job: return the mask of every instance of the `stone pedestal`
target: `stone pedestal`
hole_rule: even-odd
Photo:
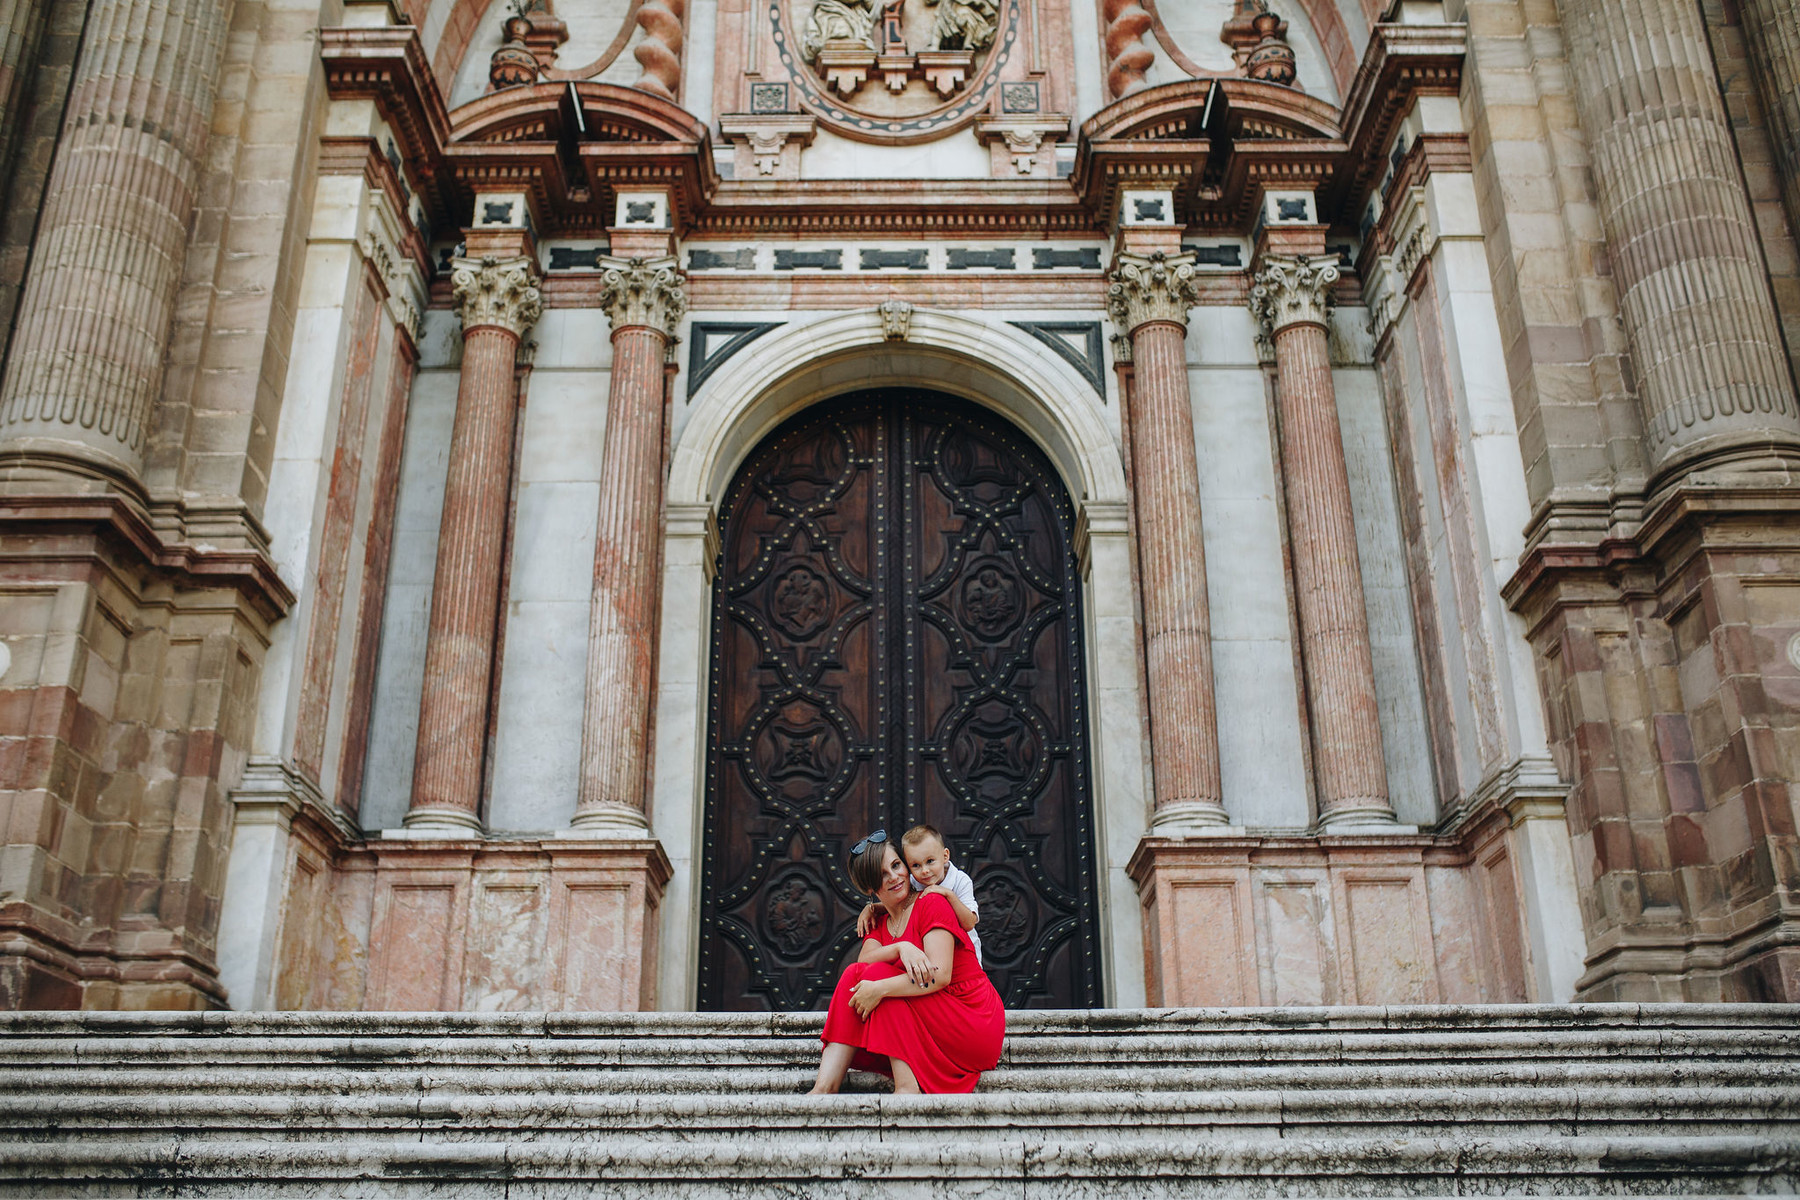
[[[1229,821],[1222,803],[1198,469],[1185,352],[1186,315],[1196,296],[1192,255],[1157,254],[1119,254],[1115,261],[1107,298],[1115,323],[1131,335],[1135,382],[1131,395],[1131,439],[1153,753],[1156,825],[1224,826]]]
[[[1326,330],[1328,288],[1339,276],[1331,262],[1271,255],[1264,258],[1252,292],[1251,307],[1275,342],[1281,457],[1305,681],[1316,759],[1321,825],[1395,822],[1389,801],[1365,600]]]
[[[1699,7],[1684,0],[1572,0],[1561,7],[1578,109],[1589,141],[1594,181],[1636,373],[1653,475],[1665,477],[1680,470],[1800,453],[1800,418],[1762,255]]]
[[[457,260],[451,278],[464,328],[464,348],[441,523],[420,710],[412,803],[405,825],[418,829],[471,832],[481,828],[479,812],[517,400],[514,376],[516,353],[522,335],[536,321],[542,307],[532,260],[525,256],[508,259]]]
[[[601,302],[612,321],[614,350],[602,462],[579,797],[573,826],[583,831],[641,837],[647,828],[643,803],[654,678],[663,470],[664,363],[667,345],[687,303],[682,279],[673,257],[651,259],[607,260]]]

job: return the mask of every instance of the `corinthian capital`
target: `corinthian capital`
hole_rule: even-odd
[[[1330,286],[1341,277],[1337,266],[1329,259],[1314,260],[1304,256],[1271,256],[1265,258],[1263,267],[1254,277],[1249,302],[1252,312],[1270,335],[1299,323],[1326,324],[1331,304]]]
[[[682,277],[672,256],[651,259],[604,259],[600,304],[607,312],[614,332],[630,326],[647,326],[670,336],[688,306]]]
[[[1111,270],[1107,301],[1109,311],[1116,324],[1128,334],[1145,324],[1158,321],[1172,322],[1186,327],[1189,310],[1198,299],[1194,254],[1168,255],[1160,251],[1146,256],[1124,253],[1116,256]]]
[[[525,257],[498,259],[490,256],[479,259],[455,259],[452,265],[452,283],[454,302],[465,331],[481,326],[502,327],[521,339],[542,313],[542,299],[532,259]]]

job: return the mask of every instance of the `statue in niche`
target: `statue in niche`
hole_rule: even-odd
[[[926,5],[938,8],[932,32],[933,48],[940,51],[956,50],[981,51],[992,43],[999,23],[998,0],[925,0]]]
[[[856,42],[875,50],[874,30],[875,16],[872,0],[817,0],[806,23],[802,39],[803,57],[809,62],[815,60],[827,42]]]

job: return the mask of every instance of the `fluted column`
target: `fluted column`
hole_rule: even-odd
[[[1796,228],[1800,228],[1800,0],[1742,0],[1741,5],[1753,72],[1768,115],[1770,139],[1775,148],[1788,215]]]
[[[1316,752],[1321,825],[1395,821],[1389,800],[1370,641],[1349,484],[1328,349],[1326,322],[1329,287],[1339,276],[1331,262],[1270,255],[1255,277],[1250,306],[1275,343],[1281,461],[1306,690]]]
[[[607,261],[601,301],[612,323],[613,350],[596,538],[579,799],[573,826],[601,834],[639,836],[647,829],[643,802],[654,679],[656,619],[659,606],[659,529],[663,495],[664,362],[667,345],[686,306],[684,281],[672,257]]]
[[[1698,4],[1688,0],[1566,0],[1561,6],[1579,115],[1589,140],[1593,174],[1637,379],[1653,470],[1659,474],[1765,451],[1772,440],[1790,452],[1800,444],[1800,421],[1769,286]]]
[[[218,78],[229,6],[224,0],[95,0],[82,42],[0,397],[0,452],[76,460],[132,487],[140,468],[151,408],[159,392],[172,315]]]
[[[1198,470],[1185,349],[1188,312],[1196,297],[1193,255],[1119,253],[1115,259],[1107,300],[1115,323],[1130,334],[1135,379],[1130,412],[1134,496],[1145,629],[1145,649],[1150,708],[1156,826],[1228,824],[1222,800]]]
[[[514,373],[518,345],[543,308],[530,257],[455,261],[452,271],[453,292],[463,324],[464,347],[442,510],[418,729],[412,799],[406,825],[450,831],[481,829],[479,813],[517,402]]]

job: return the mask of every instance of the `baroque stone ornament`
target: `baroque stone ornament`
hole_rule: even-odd
[[[1337,265],[1329,259],[1313,259],[1306,256],[1269,256],[1254,277],[1249,302],[1251,311],[1271,336],[1299,322],[1326,325],[1333,302],[1330,287],[1341,277]]]
[[[599,305],[606,310],[615,332],[629,326],[648,326],[670,337],[687,308],[685,280],[672,256],[652,259],[603,259],[602,290]]]
[[[1128,334],[1143,325],[1159,320],[1186,326],[1189,310],[1198,300],[1197,277],[1194,254],[1169,255],[1159,251],[1146,255],[1122,253],[1115,258],[1107,294],[1108,310],[1118,327]]]
[[[909,302],[891,298],[879,305],[877,311],[882,321],[884,338],[889,341],[905,341],[909,337],[911,320],[914,309]]]
[[[503,259],[487,256],[480,259],[453,259],[451,277],[454,302],[465,330],[484,325],[504,328],[520,338],[535,324],[542,312],[542,298],[532,260],[526,257]]]

